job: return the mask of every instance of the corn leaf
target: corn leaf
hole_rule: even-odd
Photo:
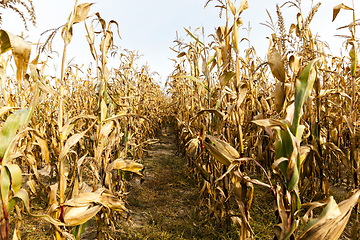
[[[200,40],[193,35],[190,31],[185,28],[183,29],[196,41],[202,45],[204,45]]]
[[[359,200],[360,192],[359,190],[349,198],[345,200],[338,204],[337,205],[335,201],[331,196],[328,201],[327,205],[322,212],[318,218],[313,220],[309,222],[304,233],[299,237],[299,240],[321,239],[325,239],[334,240],[338,239],[345,228],[348,221],[350,217],[352,210]],[[308,206],[315,205],[318,203],[312,203],[308,204],[304,204],[303,206]]]
[[[304,103],[305,101],[309,96],[313,87],[316,77],[316,71],[314,67],[314,64],[320,59],[314,59],[305,67],[300,76],[300,79],[296,82],[295,97],[295,107],[293,120],[292,125],[292,133],[297,137],[297,133],[301,115],[301,111]]]
[[[85,20],[90,10],[90,6],[94,3],[82,3],[75,7],[68,18],[68,20],[62,31],[62,36],[65,44],[69,44],[71,42],[73,34],[73,27],[72,25],[83,21]]]
[[[342,3],[338,5],[333,8],[333,17],[332,21],[334,21],[336,18],[341,9],[348,10],[355,10],[347,6]]]
[[[286,78],[287,79],[285,70],[284,66],[284,62],[282,61],[282,57],[276,48],[275,48],[274,44],[270,38],[270,46],[267,55],[269,65],[272,73],[275,78],[282,82],[286,82]]]
[[[0,31],[0,54],[1,54],[8,51],[8,50],[12,50],[12,54],[14,57],[14,59],[16,67],[16,78],[18,82],[19,86],[21,83],[21,81],[25,74],[27,69],[30,57],[31,52],[31,48],[30,44],[25,41],[21,38],[7,31],[1,30]]]

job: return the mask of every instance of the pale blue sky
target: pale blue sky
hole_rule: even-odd
[[[98,0],[91,8],[90,13],[99,12],[106,21],[114,20],[119,23],[122,40],[115,36],[115,44],[123,49],[136,50],[143,55],[138,62],[140,66],[147,62],[151,70],[158,72],[161,76],[154,78],[164,83],[167,76],[172,72],[173,62],[167,58],[176,58],[176,54],[168,48],[173,45],[177,30],[180,37],[189,39],[182,27],[195,29],[204,26],[206,35],[214,33],[214,28],[225,24],[225,15],[220,20],[216,0],[210,3],[208,7],[204,9],[205,0]],[[342,11],[332,24],[332,8],[342,2],[351,7],[351,0],[325,0],[322,4],[311,25],[313,34],[319,33],[322,39],[329,43],[334,54],[338,54],[344,40],[333,36],[337,34],[348,34],[348,31],[335,31],[336,28],[352,21],[351,11]],[[252,29],[250,33],[250,41],[260,55],[264,60],[269,43],[266,37],[271,35],[272,31],[259,23],[269,21],[266,11],[267,8],[276,21],[276,3],[283,4],[285,0],[278,1],[268,0],[248,0],[249,8],[241,15],[246,28],[250,20]],[[25,36],[29,35],[28,41],[37,42],[40,37],[40,33],[48,29],[57,27],[65,23],[74,3],[72,0],[33,0],[37,16],[37,28],[30,26],[30,32],[24,32]],[[74,27],[74,37],[68,49],[67,60],[75,57],[75,63],[88,65],[92,58],[85,37],[84,24],[80,23]],[[6,10],[3,14],[3,29],[18,35],[25,30],[20,19],[12,10]],[[284,7],[282,9],[287,27],[296,21],[297,9]],[[61,54],[63,45],[60,33],[56,38],[53,47]],[[306,17],[312,0],[303,0],[303,12]],[[52,64],[60,66],[62,57],[54,55],[55,60]],[[240,30],[240,38],[249,36],[246,30]],[[238,0],[234,4],[237,8],[241,1]],[[91,1],[78,0],[78,4]],[[241,47],[245,48],[247,43],[242,43]],[[111,64],[117,65],[116,61],[112,61]],[[360,10],[360,5],[355,7]],[[313,1],[315,5],[319,1]]]

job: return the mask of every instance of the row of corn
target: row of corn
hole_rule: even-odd
[[[236,225],[239,230],[240,239],[251,239],[257,237],[257,233],[253,231],[250,210],[254,198],[261,197],[254,194],[254,187],[267,188],[274,201],[274,215],[276,222],[273,232],[276,239],[338,239],[346,228],[345,234],[355,240],[358,236],[358,203],[360,194],[358,190],[359,157],[357,112],[359,108],[357,88],[357,81],[360,75],[357,56],[359,40],[355,37],[357,22],[354,8],[341,3],[333,8],[333,22],[340,14],[353,13],[354,20],[343,28],[349,28],[350,36],[343,36],[349,56],[335,56],[328,54],[326,42],[311,32],[310,23],[322,3],[314,4],[307,16],[303,14],[300,1],[288,1],[282,6],[276,5],[277,22],[269,15],[269,21],[263,24],[274,31],[269,38],[269,47],[266,59],[261,59],[249,40],[240,31],[243,21],[240,16],[251,4],[244,0],[235,4],[229,0],[217,2],[226,20],[225,25],[217,28],[207,44],[201,34],[184,29],[193,41],[187,42],[177,38],[173,50],[177,55],[175,67],[171,79],[167,84],[173,107],[180,147],[187,157],[189,165],[202,185],[198,204],[207,206],[210,216],[214,216],[225,227]],[[350,190],[345,200],[338,204],[329,193],[336,182],[346,181]],[[284,5],[298,9],[296,20],[287,30],[281,10]],[[240,41],[249,41],[248,48],[239,49]],[[352,223],[346,227],[350,217]]]
[[[139,68],[135,62],[137,56],[136,52],[117,50],[112,41],[119,33],[117,21],[105,21],[99,13],[89,14],[91,3],[78,4],[75,0],[75,5],[65,25],[54,30],[44,45],[38,45],[35,58],[30,60],[31,48],[29,43],[5,30],[0,31],[1,92],[0,107],[0,179],[1,186],[0,239],[21,239],[20,229],[24,213],[32,218],[38,218],[48,221],[51,226],[51,236],[55,239],[80,239],[81,235],[90,219],[96,218],[97,239],[110,239],[112,231],[120,226],[122,217],[128,211],[124,203],[127,194],[125,177],[132,174],[144,178],[142,161],[144,149],[156,141],[155,134],[162,124],[164,118],[167,114],[166,97],[147,66]],[[84,72],[77,66],[66,63],[67,46],[71,43],[73,35],[73,24],[84,24],[88,44],[93,64]],[[39,60],[45,57],[51,43],[57,32],[61,32],[64,45],[62,57],[60,78],[44,75],[47,68],[46,61]],[[110,53],[119,59],[119,68],[107,69],[107,58]],[[15,66],[16,76],[12,77],[7,75],[12,61]],[[34,212],[33,205],[34,200],[41,203],[42,209]],[[95,45],[95,41],[100,41],[100,46]],[[22,3],[32,5],[31,1]]]

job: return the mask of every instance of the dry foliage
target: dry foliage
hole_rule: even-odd
[[[51,42],[59,29],[64,43],[60,78],[45,76],[46,63],[39,60],[46,46],[39,46],[37,58],[30,60],[31,47],[27,42],[5,30],[0,30],[0,92],[0,148],[1,170],[0,239],[9,239],[13,228],[13,239],[20,239],[21,218],[24,213],[34,218],[41,218],[51,223],[53,239],[80,239],[88,220],[96,218],[98,239],[111,239],[111,232],[119,227],[120,219],[127,211],[124,201],[127,193],[125,179],[127,175],[134,174],[144,178],[141,161],[145,148],[155,142],[155,133],[167,117],[172,115],[178,131],[179,149],[185,153],[189,166],[200,183],[199,206],[207,206],[211,216],[227,229],[234,225],[239,229],[240,240],[256,238],[249,211],[255,198],[254,189],[259,185],[268,189],[274,201],[274,215],[278,219],[274,231],[275,239],[338,239],[345,229],[350,218],[354,219],[351,229],[344,234],[353,239],[358,238],[359,164],[359,122],[357,118],[359,107],[356,82],[359,78],[358,40],[355,36],[358,20],[346,25],[352,35],[346,38],[350,56],[333,56],[326,53],[324,43],[311,33],[310,24],[320,5],[314,5],[307,16],[302,13],[300,0],[288,1],[282,6],[276,5],[277,21],[270,20],[263,24],[275,31],[269,38],[269,48],[266,60],[260,59],[248,39],[240,39],[241,15],[249,6],[247,0],[235,4],[229,1],[218,1],[221,14],[226,13],[226,25],[218,27],[207,44],[196,32],[185,31],[193,40],[188,44],[177,38],[173,49],[177,56],[171,80],[166,83],[168,92],[164,93],[147,67],[138,68],[133,61],[138,57],[136,52],[126,51],[119,52],[119,68],[107,69],[107,56],[117,51],[112,39],[120,36],[117,22],[113,20],[107,22],[99,13],[89,14],[92,3],[75,4],[65,24],[52,32],[46,44],[51,50]],[[66,50],[74,35],[73,24],[84,23],[93,63],[87,70],[87,74],[80,76],[80,69],[66,63]],[[330,186],[344,178],[352,189],[348,198],[338,204],[329,193]],[[1,7],[14,9],[25,20],[24,14],[13,5],[18,2],[25,7],[32,23],[36,22],[31,0],[25,1],[2,1]],[[298,9],[297,20],[287,31],[281,9],[287,5]],[[15,79],[5,75],[11,56],[14,60],[17,69]],[[354,7],[338,4],[333,11],[333,22],[341,11],[354,11]],[[41,213],[33,214],[32,199],[38,199],[46,206]],[[238,43],[243,40],[249,41],[244,57]],[[100,38],[100,48],[94,45],[96,38]]]

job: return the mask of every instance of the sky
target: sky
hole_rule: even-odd
[[[99,12],[102,18],[107,21],[114,20],[118,22],[121,39],[114,33],[114,43],[122,49],[134,50],[143,56],[136,62],[140,66],[147,64],[151,71],[159,73],[153,77],[163,84],[172,71],[174,63],[170,58],[176,58],[176,53],[169,49],[173,46],[176,35],[188,41],[192,40],[187,35],[183,27],[194,30],[199,27],[204,27],[206,36],[215,32],[216,27],[225,25],[225,15],[219,19],[219,8],[215,7],[218,3],[214,0],[204,9],[205,0],[98,0],[91,8],[90,13]],[[47,36],[40,36],[41,32],[64,25],[74,5],[74,0],[33,0],[37,18],[37,26],[35,27],[29,24],[29,31],[25,31],[22,21],[15,12],[10,9],[1,9],[3,22],[0,28],[14,34],[28,36],[26,40],[35,43],[39,41],[44,42]],[[287,0],[248,0],[249,8],[241,14],[244,25],[239,30],[240,38],[248,37],[260,57],[265,60],[269,42],[268,38],[273,32],[268,28],[260,24],[269,21],[266,8],[276,22],[276,4],[282,5]],[[352,12],[342,10],[336,20],[332,22],[332,8],[341,3],[352,7],[352,0],[324,0],[310,25],[313,35],[318,34],[321,40],[326,41],[330,46],[332,54],[339,55],[344,40],[333,35],[338,34],[349,34],[348,29],[340,30],[335,29],[352,22]],[[67,50],[67,61],[74,58],[73,63],[80,65],[85,64],[84,71],[92,59],[87,41],[85,37],[86,33],[83,22],[74,26],[73,39]],[[63,42],[59,33],[54,40],[53,47],[59,54],[53,54],[49,68],[59,77],[60,71]],[[297,8],[281,7],[287,30],[291,24],[296,22]],[[312,0],[302,0],[302,11],[306,18],[312,4]],[[114,67],[119,66],[119,59],[114,59],[109,63]],[[240,44],[240,49],[246,49],[248,43],[244,42]],[[355,9],[360,10],[360,4],[355,2]],[[241,1],[237,0],[233,6],[238,7]],[[250,33],[245,29],[250,23],[251,29]],[[78,0],[78,4],[91,1]],[[212,38],[208,38],[204,41],[210,42]],[[35,45],[31,51],[35,53]],[[319,1],[314,1],[314,5]]]

